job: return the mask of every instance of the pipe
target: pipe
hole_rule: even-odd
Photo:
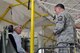
[[[1,17],[5,17],[6,15],[9,11],[11,9],[10,6],[9,6],[1,16]]]
[[[34,53],[34,17],[35,15],[34,12],[35,14],[34,9],[35,5],[34,0],[31,0],[31,23],[30,36],[30,53]]]

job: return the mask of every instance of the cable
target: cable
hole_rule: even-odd
[[[30,10],[30,0],[28,0],[28,10]]]

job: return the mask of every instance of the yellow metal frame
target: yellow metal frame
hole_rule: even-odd
[[[26,26],[31,20],[30,18],[29,20],[25,22],[22,26],[22,28],[23,30]]]
[[[30,38],[30,53],[34,53],[34,21],[35,17],[34,19],[35,13],[34,15],[35,11],[34,13],[35,7],[34,9],[35,5],[34,0],[31,0],[31,25]]]
[[[19,1],[21,0],[17,0],[16,1],[20,3],[18,4],[10,4],[3,14],[0,16],[0,20],[7,22],[14,25],[18,25],[18,24],[9,20],[5,19],[4,18],[11,8],[12,7],[18,6],[19,5],[23,5],[28,8],[29,7],[25,4],[29,1],[28,0],[24,2]],[[42,15],[35,11],[36,14],[39,15],[38,18],[40,18],[42,16],[48,16],[48,14],[46,14]],[[30,22],[30,20],[26,22],[23,24],[23,30],[26,26],[29,22]],[[37,18],[37,17],[36,17],[36,18]]]
[[[44,48],[49,41],[53,42],[53,44],[56,42],[55,37],[52,33],[51,35],[47,36],[44,37]],[[43,30],[50,26],[55,26],[55,24],[50,24],[42,26]]]
[[[46,46],[46,44],[50,41],[54,44],[56,41],[54,35],[53,37],[53,33],[52,35],[48,35],[45,37],[43,38],[45,39],[44,42],[44,46]]]
[[[27,8],[28,8],[28,6],[19,0],[16,0],[17,2],[21,4]],[[34,11],[37,15],[42,16],[41,14],[35,11]],[[35,4],[34,3],[34,5],[35,5]],[[30,9],[31,11],[31,8]]]
[[[5,16],[9,11],[11,9],[10,6],[9,6],[1,16],[1,17],[5,17]]]
[[[22,29],[24,29],[26,26],[31,20],[30,20],[26,22],[22,25]],[[44,14],[36,17],[34,18],[39,18],[44,16],[48,16],[48,14]],[[20,4],[14,4],[12,5],[10,6],[12,7],[16,7],[14,6],[22,5]],[[24,4],[28,2],[28,1],[24,3],[23,4]]]
[[[0,20],[7,22],[14,25],[18,25],[18,24],[6,19],[5,19],[1,17],[0,16]]]
[[[4,18],[11,8],[12,7],[14,7],[22,4],[23,5],[27,7],[27,8],[29,7],[25,4],[29,1],[28,0],[24,2],[24,3],[18,0],[16,1],[20,3],[21,4],[13,4],[9,5],[7,9],[5,11],[0,17],[0,20],[7,22],[14,25],[18,25],[18,24],[6,19],[4,19]],[[40,16],[37,17],[40,18],[42,16],[48,16],[48,14],[46,14],[42,15],[35,11],[36,14]],[[30,20],[28,21],[23,24],[23,30],[26,26],[29,22],[30,22]]]
[[[22,26],[22,28],[23,30],[26,26],[31,20],[30,18],[29,20],[25,22]],[[48,14],[44,14],[43,16],[42,14],[42,18],[44,16],[48,16]],[[34,17],[36,18],[40,18],[40,16],[36,16],[38,17]]]
[[[4,18],[11,8],[10,5],[9,5],[7,9],[5,11],[0,17],[0,20],[3,21],[7,22],[14,25],[18,25],[18,24],[13,22],[6,19],[4,19]]]
[[[18,6],[23,4],[18,3],[20,4],[11,4],[11,8],[12,7]],[[28,2],[28,0],[23,3],[24,4],[28,3]]]
[[[34,17],[35,13],[40,16],[38,16],[39,18],[43,16],[48,16],[48,14],[45,14],[43,15],[35,11],[34,6],[35,8],[35,4],[34,0],[31,0],[31,9],[30,7],[31,13],[31,19],[24,23],[22,27],[23,27],[23,30],[25,28],[27,24],[31,21],[31,25],[30,38],[30,53],[34,53]],[[27,8],[29,7],[25,4],[29,1],[22,3],[24,2],[19,1],[21,0],[17,0],[16,1],[20,3],[18,4],[13,4],[8,6],[8,7],[2,15],[0,16],[0,20],[3,21],[7,22],[14,25],[18,25],[18,24],[9,20],[5,19],[4,18],[11,8],[12,7],[19,6],[17,5],[22,5],[26,7]],[[45,40],[45,41],[44,45],[45,44],[49,41],[53,39],[51,38],[53,37],[49,36],[48,35],[47,40]],[[51,25],[48,25],[44,26],[44,29],[49,26],[53,26]],[[76,53],[76,48],[74,48],[74,52]]]

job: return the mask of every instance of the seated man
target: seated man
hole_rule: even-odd
[[[21,34],[22,30],[21,26],[20,25],[15,27],[14,26],[14,31],[12,35],[13,35],[17,48],[18,53],[26,53],[26,51],[22,48],[21,41],[21,37],[19,35]]]

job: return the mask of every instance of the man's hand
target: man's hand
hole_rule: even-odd
[[[75,24],[75,27],[78,29],[80,29],[80,23]]]

